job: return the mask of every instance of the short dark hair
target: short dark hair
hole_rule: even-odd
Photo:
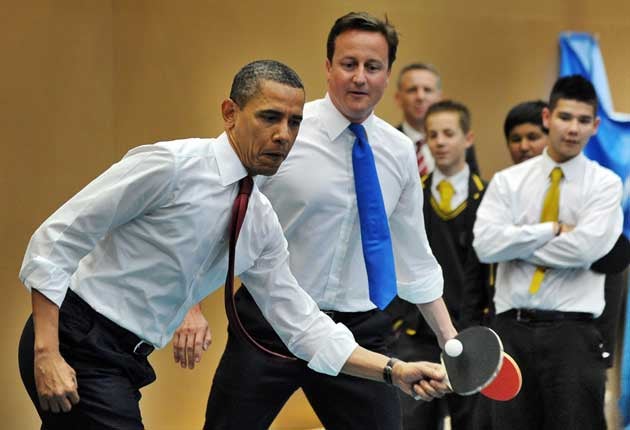
[[[548,134],[548,129],[543,125],[542,114],[543,109],[548,107],[547,103],[541,100],[534,100],[521,103],[511,108],[505,119],[503,127],[505,138],[508,139],[511,131],[516,127],[522,124],[529,123],[540,127],[545,134]]]
[[[434,74],[438,79],[437,81],[438,85],[438,89],[441,89],[441,76],[439,72],[435,66],[431,64],[418,62],[419,63],[412,63],[407,65],[403,67],[399,73],[398,77],[397,86],[400,89],[401,80],[403,75],[408,72],[414,70],[422,70],[430,72]]]
[[[297,73],[292,69],[284,64],[274,60],[259,60],[250,63],[241,68],[235,76],[232,85],[230,92],[230,97],[239,107],[243,108],[260,90],[260,86],[262,81],[268,80],[280,83],[295,88],[304,89],[303,83]]]
[[[425,116],[424,121],[426,124],[429,117],[434,114],[445,112],[453,112],[458,114],[459,118],[459,124],[464,134],[468,133],[471,128],[471,115],[469,109],[464,104],[451,100],[442,100],[430,106]]]
[[[332,63],[335,47],[336,38],[341,34],[350,30],[357,30],[381,33],[387,41],[388,47],[388,70],[390,70],[396,58],[397,47],[399,42],[397,33],[394,27],[389,22],[387,18],[383,21],[365,12],[350,12],[336,20],[329,33],[327,41],[327,60]]]
[[[594,117],[597,113],[598,104],[596,91],[590,81],[579,75],[571,75],[558,79],[552,88],[549,100],[549,109],[553,111],[560,99],[574,100],[575,101],[586,103],[592,106],[594,111]]]

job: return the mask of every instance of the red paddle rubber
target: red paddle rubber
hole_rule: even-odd
[[[503,362],[498,374],[495,378],[488,386],[481,390],[481,393],[488,398],[499,401],[507,401],[512,399],[519,393],[522,385],[522,376],[519,366],[511,356],[504,352]]]

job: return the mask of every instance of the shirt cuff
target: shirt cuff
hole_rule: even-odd
[[[428,276],[421,280],[410,283],[406,283],[398,282],[398,296],[402,299],[415,304],[429,303],[443,296],[443,281],[441,270],[432,276]]]
[[[556,236],[556,232],[554,230],[553,221],[544,222],[537,224],[532,225],[527,227],[531,228],[530,232],[534,235],[536,242],[536,247],[541,247],[552,239]]]
[[[333,376],[337,376],[350,356],[358,346],[352,334],[344,324],[337,323],[334,329],[327,337],[327,339],[316,352],[308,363],[308,367],[317,372]]]
[[[19,275],[22,282],[29,291],[35,289],[58,306],[60,307],[65,297],[70,280],[70,276],[64,271],[47,260],[41,257],[35,257],[22,267]]]

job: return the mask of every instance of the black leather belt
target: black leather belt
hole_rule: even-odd
[[[109,332],[113,334],[117,340],[117,343],[125,350],[137,355],[143,356],[147,356],[152,353],[155,349],[153,345],[143,340],[133,333],[115,323],[96,311],[85,301],[70,289],[68,289],[65,300],[71,301],[85,313],[93,315],[96,320]]]
[[[520,308],[522,309],[513,309],[497,314],[497,318],[507,318],[514,319],[521,322],[539,322],[562,321],[589,321],[593,320],[593,316],[591,313],[581,312],[566,312],[549,310],[527,309]]]
[[[355,312],[346,312],[330,310],[322,310],[323,313],[327,315],[335,322],[342,322],[352,321],[357,318],[362,317],[368,317],[377,312],[377,309],[372,309],[374,310]]]
[[[145,357],[152,353],[155,349],[153,345],[143,340],[133,333],[115,323],[99,313],[95,311],[97,319],[98,319],[102,326],[106,326],[109,332],[114,333],[120,345],[126,350],[131,352],[136,355],[145,356]]]
[[[139,340],[134,346],[132,350],[133,353],[137,355],[144,356],[146,357],[154,351],[155,347],[152,345],[143,340]]]

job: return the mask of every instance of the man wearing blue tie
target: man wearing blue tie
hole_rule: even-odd
[[[289,245],[291,269],[302,287],[333,320],[344,323],[351,331],[360,345],[387,354],[385,343],[391,320],[382,310],[396,294],[418,305],[442,345],[456,333],[442,299],[442,272],[429,247],[422,219],[422,194],[413,144],[405,135],[374,115],[373,111],[387,86],[398,43],[396,31],[392,26],[365,13],[350,13],[336,20],[328,37],[326,62],[328,90],[325,98],[305,104],[303,121],[294,148],[276,175],[257,183],[277,213]],[[384,384],[343,376],[335,378],[314,374],[304,362],[271,358],[241,342],[231,328],[226,349],[214,379],[206,413],[206,429],[267,429],[290,395],[301,387],[324,426],[331,429],[400,429],[400,407],[395,388]],[[287,351],[263,317],[250,294],[243,287],[237,294],[237,306],[243,326],[263,345],[278,351]]]
[[[405,392],[428,400],[447,391],[442,367],[433,363],[390,363],[390,359],[357,346],[347,328],[321,313],[311,298],[298,285],[289,268],[287,246],[282,229],[267,199],[252,184],[252,176],[274,174],[295,141],[303,114],[304,92],[300,77],[286,65],[269,59],[246,64],[235,76],[229,98],[220,105],[226,131],[215,139],[184,139],[136,147],[67,202],[39,227],[30,241],[19,276],[32,294],[33,313],[25,325],[19,347],[20,374],[46,430],[144,430],[139,407],[140,389],[157,378],[147,358],[154,348],[165,346],[191,306],[237,275],[246,280],[261,308],[292,351],[313,369],[331,375],[343,372],[396,386]],[[191,368],[195,357],[187,356]]]

